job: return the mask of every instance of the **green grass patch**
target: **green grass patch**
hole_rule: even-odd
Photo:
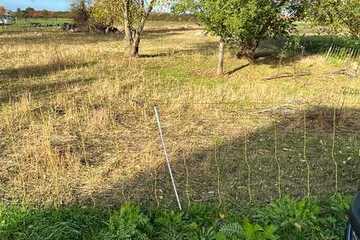
[[[65,23],[71,23],[72,21],[72,19],[64,18],[30,18],[26,19],[25,18],[21,19],[17,19],[15,26],[24,27],[31,27],[31,23],[38,23],[44,25],[57,25],[57,24],[61,25]]]

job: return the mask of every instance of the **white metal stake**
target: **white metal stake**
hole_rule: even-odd
[[[180,201],[177,190],[174,177],[173,176],[169,158],[167,152],[163,136],[163,134],[161,126],[159,112],[156,106],[155,105],[154,109],[158,127],[159,129],[160,136],[163,149],[165,157],[167,164],[168,169],[171,179],[173,187],[174,192],[175,194],[179,209],[182,210],[181,202]]]
[[[332,44],[329,49],[326,56],[326,59],[329,57],[333,47],[333,44]]]

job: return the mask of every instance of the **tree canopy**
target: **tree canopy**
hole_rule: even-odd
[[[77,0],[79,1],[74,1],[71,5],[71,12],[72,18],[73,18],[75,23],[81,26],[85,26],[89,24],[88,23],[90,17],[89,8],[85,0]]]
[[[233,47],[238,49],[238,56],[245,56],[252,64],[255,60],[255,52],[261,40],[278,36],[283,36],[288,34],[291,27],[292,18],[287,18],[284,13],[288,5],[289,1],[254,0],[184,0],[176,5],[174,10],[177,12],[184,12],[189,11],[196,15],[204,25],[207,31],[212,33],[220,38],[220,45],[223,42]],[[217,69],[220,74],[221,69]],[[221,56],[218,61],[221,61]],[[220,49],[220,52],[224,51]]]
[[[322,30],[331,33],[348,33],[355,37],[360,37],[360,4],[359,0],[315,0],[307,3],[307,10],[306,14],[307,20],[311,22],[314,25],[323,27]]]
[[[128,41],[130,50],[129,55],[133,57],[137,57],[139,53],[139,46],[144,29],[145,23],[156,4],[160,2],[159,0],[151,0],[147,1],[143,0],[95,0],[91,11],[93,19],[98,22],[108,25],[123,25],[126,37]]]

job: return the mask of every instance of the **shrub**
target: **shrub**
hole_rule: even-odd
[[[272,202],[269,206],[258,211],[256,218],[264,224],[273,224],[279,227],[278,231],[282,239],[316,239],[319,235],[319,231],[322,231],[318,227],[320,215],[320,208],[317,202],[310,199],[305,199],[298,201],[296,201],[288,197]]]
[[[118,210],[113,212],[110,217],[108,223],[108,228],[101,234],[100,239],[104,239],[109,240],[114,239],[118,240],[135,239],[144,240],[149,239],[147,234],[148,234],[150,226],[149,223],[149,218],[142,214],[139,207],[129,203],[128,203],[124,205]]]
[[[276,240],[280,238],[276,235],[276,232],[277,228],[273,225],[269,225],[264,228],[257,224],[251,224],[248,220],[244,220],[243,226],[237,223],[231,223],[223,226],[220,230],[216,237],[216,240]]]
[[[165,210],[159,212],[155,215],[154,224],[154,229],[156,229],[155,234],[155,239],[169,240],[184,239],[192,239],[195,235],[194,231],[198,228],[197,224],[185,221],[183,213],[172,211]]]

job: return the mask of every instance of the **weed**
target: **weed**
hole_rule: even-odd
[[[108,227],[100,236],[99,239],[110,240],[114,239],[124,240],[128,240],[135,239],[144,240],[149,239],[146,232],[149,232],[150,225],[149,224],[149,219],[141,212],[139,207],[129,203],[124,205],[118,210],[113,212],[109,218]]]

